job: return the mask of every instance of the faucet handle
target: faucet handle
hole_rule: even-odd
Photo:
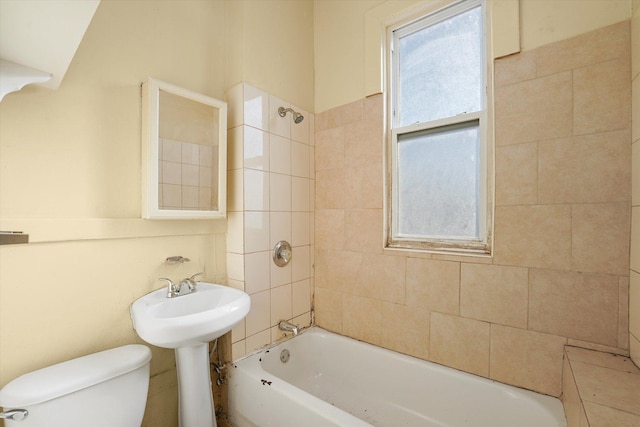
[[[160,278],[157,280],[166,281],[168,285],[167,292],[167,297],[171,299],[178,290],[177,286],[171,279],[165,278]]]
[[[163,281],[167,282],[168,285],[173,288],[175,287],[175,285],[171,279],[165,278],[159,278],[157,279]]]
[[[197,273],[188,278],[183,279],[180,284],[181,289],[183,285],[187,285],[189,289],[189,292],[194,292],[196,289],[196,285],[197,283],[195,279],[198,276],[204,274],[202,271],[201,273]]]

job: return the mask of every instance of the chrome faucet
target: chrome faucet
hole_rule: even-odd
[[[197,282],[195,280],[196,277],[204,273],[197,273],[192,276],[184,279],[179,283],[174,283],[171,279],[165,278],[159,278],[158,280],[167,281],[167,298],[172,298],[180,296],[189,294],[196,291],[196,286]]]
[[[278,325],[278,328],[283,331],[288,332],[292,332],[295,337],[298,333],[298,325],[293,324],[285,320],[281,320]]]

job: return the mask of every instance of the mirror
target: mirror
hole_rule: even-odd
[[[148,219],[201,219],[226,217],[226,126],[227,106],[225,102],[154,79],[150,77],[143,87],[142,182],[143,186],[142,217]]]

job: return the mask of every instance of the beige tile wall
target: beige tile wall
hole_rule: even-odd
[[[228,281],[230,285],[243,290],[251,296],[251,311],[233,330],[231,335],[233,360],[282,338],[284,333],[277,328],[279,320],[289,320],[303,327],[311,324],[311,292],[313,281],[313,261],[314,187],[313,171],[314,155],[314,115],[293,107],[304,115],[304,120],[298,124],[293,123],[290,113],[281,118],[277,111],[279,107],[292,107],[289,103],[251,85],[242,83],[231,88],[226,96],[229,106],[228,128],[228,216],[227,245]],[[278,267],[272,260],[272,249],[280,239],[288,241],[292,247],[292,260],[286,267]]]
[[[629,318],[629,335],[631,358],[640,367],[640,2],[634,1],[633,17],[631,21],[632,45],[632,161],[632,225],[630,273]]]
[[[561,393],[563,346],[568,343],[623,353],[629,353],[627,318],[631,184],[631,145],[630,25],[627,21],[578,37],[498,60],[495,65],[496,163],[495,242],[493,259],[382,251],[383,210],[383,99],[381,94],[316,115],[316,204],[315,311],[317,325],[361,340],[508,383],[557,396]]]
[[[640,425],[640,369],[627,357],[567,346],[565,350],[563,373],[563,394],[562,399],[568,427],[605,427],[609,426],[624,427],[630,427]]]

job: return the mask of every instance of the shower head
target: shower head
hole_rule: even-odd
[[[298,124],[302,122],[304,118],[304,116],[290,108],[279,107],[278,112],[278,113],[281,117],[285,117],[285,116],[287,112],[291,112],[293,115],[294,123]]]

